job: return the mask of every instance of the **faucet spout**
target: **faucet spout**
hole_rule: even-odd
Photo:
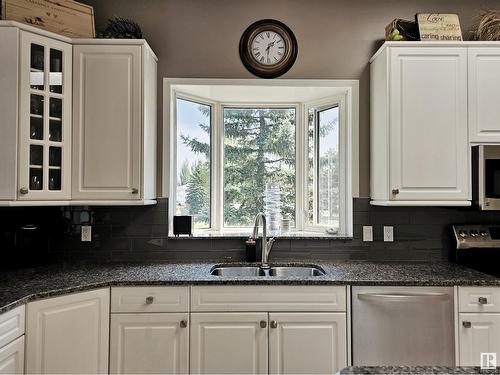
[[[256,216],[253,230],[251,238],[257,240],[258,236],[259,226],[262,225],[262,247],[261,245],[262,250],[261,267],[264,268],[269,268],[268,260],[270,252],[274,243],[275,239],[273,238],[267,240],[267,229],[266,218],[264,213],[260,212]]]

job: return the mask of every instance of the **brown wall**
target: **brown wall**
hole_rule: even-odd
[[[159,108],[159,137],[161,141],[161,77],[252,78],[241,63],[238,54],[238,42],[243,31],[250,23],[263,18],[273,18],[283,21],[292,29],[298,41],[299,51],[296,63],[283,78],[302,79],[360,79],[360,196],[365,197],[369,196],[369,70],[368,61],[379,45],[384,35],[384,28],[394,17],[411,19],[416,12],[448,12],[460,14],[463,32],[468,30],[477,11],[482,8],[500,8],[500,0],[306,0],[82,0],[95,7],[96,27],[100,30],[107,19],[115,15],[130,18],[141,24],[145,37],[159,58],[158,72]]]

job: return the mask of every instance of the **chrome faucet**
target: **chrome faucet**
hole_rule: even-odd
[[[263,229],[262,230],[262,241],[261,252],[262,250],[261,267],[264,268],[269,268],[268,260],[269,254],[271,250],[275,240],[275,238],[271,238],[267,241],[267,231],[266,218],[264,213],[261,212],[256,215],[255,220],[253,231],[251,238],[256,241],[258,237],[259,225],[261,224]]]

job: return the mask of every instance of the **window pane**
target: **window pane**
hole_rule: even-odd
[[[181,99],[177,99],[177,173],[176,202],[175,215],[193,215],[194,228],[210,228],[210,143],[211,121],[211,106]]]
[[[307,205],[308,215],[307,219],[309,225],[316,225],[315,200],[316,193],[315,190],[315,182],[316,178],[315,171],[315,164],[316,140],[316,123],[315,110],[311,108],[308,112],[308,152],[307,175]]]
[[[318,154],[317,185],[318,197],[317,212],[318,224],[333,227],[339,227],[339,129],[338,124],[339,114],[338,107],[334,107],[318,112],[318,135],[317,140]]]
[[[295,222],[295,132],[296,114],[294,108],[224,108],[224,182],[224,226],[233,227],[247,227],[253,225],[255,216],[259,211],[265,211],[268,219],[268,226],[271,231],[279,229],[281,218],[289,218],[293,227]]]
[[[49,83],[50,91],[56,93],[62,94],[63,76],[63,54],[61,50],[50,49],[50,64]]]
[[[30,88],[37,90],[44,90],[44,58],[45,52],[43,46],[35,44],[31,44],[30,69]]]

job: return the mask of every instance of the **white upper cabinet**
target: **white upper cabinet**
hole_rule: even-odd
[[[10,53],[3,53],[0,59],[1,70],[0,87],[0,112],[2,116],[2,125],[0,141],[0,173],[2,177],[0,184],[0,201],[53,201],[71,199],[71,109],[72,87],[72,47],[70,43],[43,36],[13,27],[0,27],[0,49]]]
[[[60,200],[69,199],[71,194],[71,109],[72,87],[71,71],[72,67],[72,46],[67,43],[54,40],[31,33],[22,31],[21,36],[20,72],[19,163],[18,167],[19,191],[18,199],[37,200]]]
[[[145,40],[73,39],[11,21],[0,21],[0,50],[10,52],[0,54],[0,113],[2,117],[0,135],[0,206],[45,205],[139,205],[156,203],[157,58]]]
[[[485,47],[481,48],[468,48],[468,69],[469,73],[468,78],[469,85],[468,89],[469,101],[469,121],[470,141],[483,143],[488,142],[500,142],[500,111],[499,98],[500,76],[500,47]]]
[[[155,199],[156,149],[156,60],[147,45],[78,44],[74,45],[74,113],[73,200],[140,200]]]
[[[381,205],[470,205],[469,153],[467,125],[467,48],[437,47],[387,47],[372,60],[371,69],[371,192],[372,204]]]

